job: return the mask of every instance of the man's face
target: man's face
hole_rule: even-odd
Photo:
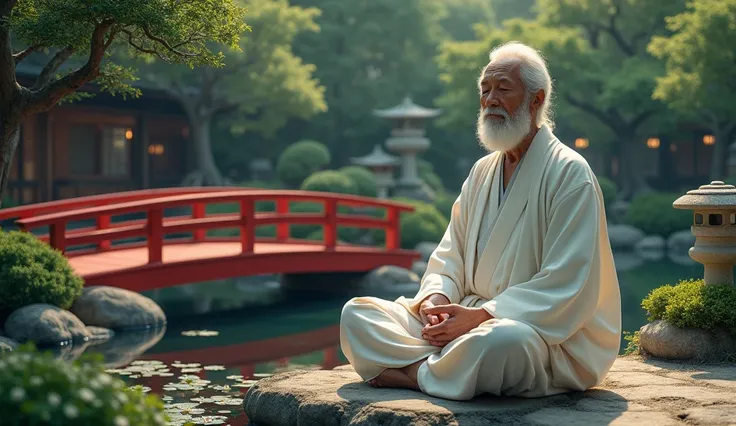
[[[512,58],[498,61],[490,64],[485,68],[480,84],[480,108],[477,132],[480,142],[490,151],[504,151],[515,148],[531,130],[531,116],[530,105],[531,97],[527,93],[520,76],[520,60]]]

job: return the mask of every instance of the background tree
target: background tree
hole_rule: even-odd
[[[98,0],[0,0],[0,201],[7,184],[11,164],[19,139],[19,130],[23,119],[32,114],[48,110],[63,99],[67,99],[86,84],[96,80],[103,89],[115,94],[135,94],[139,92],[125,82],[133,79],[133,70],[108,60],[108,51],[117,43],[136,52],[157,55],[167,61],[184,63],[189,66],[206,65],[220,66],[223,56],[210,50],[207,43],[214,41],[229,46],[236,46],[245,26],[243,22],[244,10],[229,0],[191,0],[187,2],[173,2],[161,0],[132,0],[124,2],[113,2]],[[24,87],[17,82],[15,66],[35,52],[50,52],[51,56],[32,87]],[[81,58],[81,65],[70,69],[63,67],[67,60]],[[24,48],[19,50],[13,48],[13,44],[22,44]]]
[[[709,127],[716,139],[711,164],[710,176],[712,180],[725,178],[725,165],[729,144],[733,139],[736,128],[736,104],[733,100],[736,95],[736,83],[733,78],[736,74],[736,62],[733,55],[736,44],[736,0],[695,0],[688,3],[687,11],[667,19],[667,27],[673,33],[669,36],[659,36],[652,39],[648,49],[656,56],[666,61],[666,75],[658,78],[654,97],[665,101],[680,113],[696,118]]]
[[[319,30],[313,19],[320,14],[317,9],[289,6],[288,0],[245,0],[241,3],[248,8],[249,22],[252,33],[242,38],[238,47],[227,49],[225,56],[226,66],[219,68],[203,67],[194,71],[184,66],[175,66],[165,63],[155,63],[146,69],[144,76],[169,93],[180,102],[189,119],[197,171],[201,175],[204,184],[222,185],[223,179],[214,159],[211,140],[212,124],[216,118],[235,134],[242,134],[246,131],[268,135],[273,134],[291,118],[307,119],[316,113],[326,111],[323,89],[313,75],[316,66],[304,63],[292,50],[292,41],[301,32],[315,32]],[[228,145],[229,154],[245,160],[249,154],[232,146],[238,143],[232,141]]]
[[[584,135],[592,140],[611,144],[619,160],[619,188],[624,198],[649,189],[642,173],[643,167],[638,162],[638,150],[643,149],[644,131],[653,120],[670,119],[664,112],[666,107],[651,96],[655,86],[655,78],[663,73],[663,65],[645,50],[651,36],[665,32],[665,17],[676,13],[683,8],[681,1],[635,0],[625,2],[617,0],[539,0],[536,20],[507,20],[501,28],[478,28],[477,41],[444,44],[439,60],[447,90],[437,101],[446,110],[443,125],[461,128],[474,127],[478,109],[477,78],[482,68],[488,61],[488,54],[493,47],[510,40],[520,40],[542,50],[546,57],[554,80],[556,95],[554,99],[559,134],[567,136]]]

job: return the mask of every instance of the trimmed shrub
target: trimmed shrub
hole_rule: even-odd
[[[605,208],[608,211],[612,203],[615,201],[617,193],[617,187],[615,183],[611,180],[605,177],[601,176],[597,176],[599,186],[600,186],[603,195]]]
[[[310,176],[302,183],[301,188],[302,190],[357,195],[358,191],[358,188],[351,178],[340,172],[332,170],[327,170],[314,173]]]
[[[377,197],[377,186],[376,179],[373,173],[364,167],[356,166],[347,166],[339,170],[339,172],[345,175],[355,183],[357,194],[358,195],[369,197]]]
[[[298,188],[307,177],[320,170],[331,162],[331,157],[328,149],[325,145],[315,141],[306,140],[294,143],[285,149],[279,157],[277,163],[277,174],[281,182],[288,187],[293,188]]]
[[[393,200],[409,204],[415,207],[415,211],[410,213],[402,213],[400,219],[401,248],[412,249],[420,242],[439,242],[444,234],[448,225],[448,220],[439,212],[435,206],[421,201],[400,197],[398,197]],[[381,243],[385,242],[385,233],[379,230],[375,235],[375,240]]]
[[[100,356],[83,355],[80,359],[70,363],[57,359],[50,352],[42,353],[36,352],[32,345],[24,345],[14,351],[2,353],[0,357],[0,408],[3,414],[2,424],[7,426],[36,425],[137,425],[143,426],[166,425],[168,420],[162,402],[157,396],[144,394],[140,388],[128,388],[125,382],[106,373]]]
[[[443,183],[441,179],[435,172],[432,164],[425,160],[419,159],[417,163],[417,171],[419,176],[433,191],[438,192],[444,192],[444,187]]]
[[[658,193],[649,193],[637,196],[632,201],[627,213],[626,222],[630,225],[642,230],[645,234],[652,235],[658,235],[666,238],[675,232],[683,230],[689,229],[692,223],[692,212],[685,210],[681,210],[675,209],[672,205],[675,200],[679,198],[680,194]]]
[[[82,278],[75,274],[68,261],[61,253],[29,233],[17,231],[0,232],[0,312],[10,312],[27,305],[37,303],[45,303],[68,309],[81,294],[84,282]]]
[[[445,192],[437,193],[434,203],[434,205],[443,216],[449,221],[451,214],[452,208],[457,198],[457,194],[449,194]]]
[[[642,307],[647,311],[650,321],[659,320],[665,320],[679,328],[696,328],[709,330],[720,329],[725,329],[736,335],[736,287],[729,285],[706,285],[702,279],[681,280],[676,286],[666,285],[652,290],[642,302]]]

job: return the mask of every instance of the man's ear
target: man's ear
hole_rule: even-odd
[[[545,94],[543,90],[539,90],[535,95],[532,100],[531,105],[535,108],[537,109],[541,107],[545,99]]]

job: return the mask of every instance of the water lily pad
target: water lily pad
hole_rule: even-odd
[[[227,417],[223,416],[204,416],[200,417],[192,418],[191,421],[198,425],[221,425],[226,423]]]
[[[229,375],[231,376],[227,376],[226,379],[231,380],[239,380],[244,378],[244,376],[240,375]]]
[[[219,335],[219,331],[207,330],[188,330],[182,332],[181,335],[191,337],[211,337]]]
[[[205,366],[204,369],[208,371],[222,371],[226,369],[226,367],[222,365],[208,365],[210,366]]]

